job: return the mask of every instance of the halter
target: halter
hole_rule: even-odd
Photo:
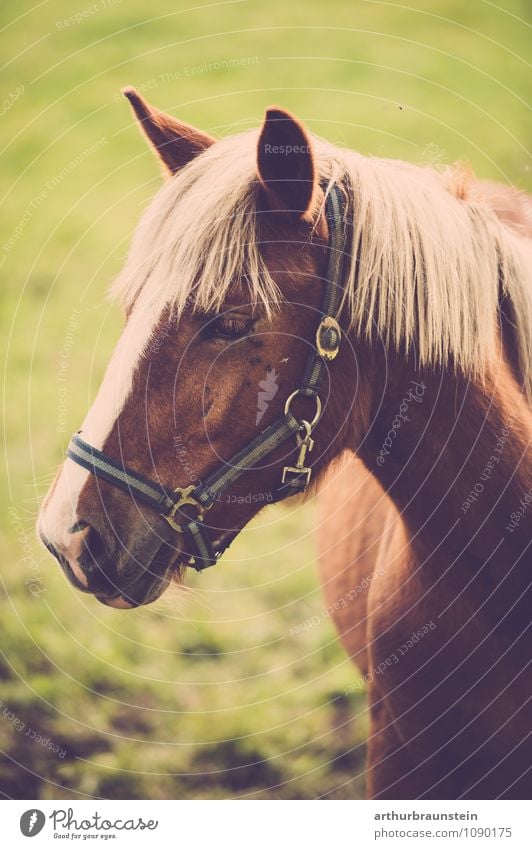
[[[284,465],[280,486],[272,493],[274,502],[302,492],[309,486],[312,470],[306,463],[306,456],[313,448],[312,432],[320,419],[322,408],[319,392],[327,364],[337,356],[341,339],[341,331],[336,318],[342,293],[342,275],[345,240],[344,199],[339,186],[333,185],[326,197],[325,211],[329,229],[329,254],[321,316],[316,332],[315,345],[309,354],[300,385],[287,398],[283,414],[244,448],[223,464],[204,481],[169,493],[158,483],[128,468],[86,442],[77,435],[72,436],[66,455],[79,465],[145,503],[161,514],[175,531],[182,533],[190,549],[187,564],[199,571],[215,564],[232,539],[219,546],[214,551],[204,520],[205,514],[224,491],[246,471],[258,465],[261,460],[290,438],[295,437],[299,450],[295,465]],[[315,412],[312,421],[296,418],[290,410],[297,395],[313,398],[315,402]],[[183,511],[183,507],[195,510],[196,516],[191,518]]]

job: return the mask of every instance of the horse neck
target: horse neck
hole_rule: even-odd
[[[529,583],[530,554],[527,550],[532,538],[532,472],[528,448],[532,426],[531,413],[506,365],[499,365],[498,376],[484,382],[467,380],[448,371],[418,372],[403,363],[393,364],[387,380],[380,388],[382,401],[361,454],[363,459],[393,500],[406,526],[417,561],[445,569],[454,562],[479,568],[482,564],[498,583],[504,578],[513,597]]]

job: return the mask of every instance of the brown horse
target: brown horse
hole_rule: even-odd
[[[67,458],[42,506],[38,532],[74,584],[113,607],[131,607],[157,599],[172,577],[181,580],[189,561],[184,524],[170,523],[132,490],[156,482],[164,492],[179,491],[179,512],[199,510],[186,527],[200,530],[221,551],[278,488],[283,463],[320,481],[320,554],[323,585],[344,644],[368,681],[371,715],[368,761],[368,796],[375,798],[524,798],[531,791],[530,552],[532,517],[532,474],[527,449],[531,433],[532,355],[532,204],[516,191],[477,183],[459,168],[442,171],[360,156],[311,137],[296,119],[279,109],[269,109],[262,130],[217,140],[150,107],[133,89],[125,92],[170,176],[142,219],[125,267],[113,289],[126,310],[125,328],[79,436],[100,457],[98,470]],[[243,466],[224,494],[211,501],[207,521],[190,491],[220,467],[234,468],[235,454],[271,429],[300,380],[309,354],[317,348],[323,362],[320,391],[323,410],[315,428],[316,396],[291,399],[296,439],[271,444],[266,457]],[[343,337],[334,363],[316,334],[331,257],[331,226],[343,233],[341,297],[336,314]],[[344,197],[341,222],[326,214],[333,186]],[[279,383],[257,412],[257,397],[272,369]]]

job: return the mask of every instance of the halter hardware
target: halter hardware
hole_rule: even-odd
[[[314,441],[311,436],[312,430],[312,425],[305,420],[301,421],[302,430],[306,430],[303,438],[299,432],[296,436],[296,440],[299,447],[299,451],[295,466],[285,466],[282,475],[282,484],[288,483],[288,475],[293,475],[303,481],[305,489],[309,484],[312,473],[312,469],[305,466],[306,455],[311,452],[314,446]],[[317,395],[315,400],[319,401]]]
[[[310,395],[314,398],[316,405],[316,409],[315,414],[309,425],[311,431],[316,426],[321,416],[322,407],[321,400],[318,395]],[[286,416],[290,411],[291,405],[294,399],[299,395],[307,395],[306,391],[302,389],[296,389],[290,394],[285,403],[284,412]]]
[[[287,397],[283,414],[248,444],[200,483],[176,489],[170,494],[163,485],[140,474],[87,443],[77,434],[73,436],[67,450],[69,458],[95,475],[147,504],[164,517],[173,530],[182,534],[190,550],[182,555],[183,561],[200,571],[215,564],[229,543],[220,543],[215,550],[204,522],[205,514],[224,491],[247,471],[255,467],[266,457],[292,437],[296,438],[298,453],[295,466],[284,465],[280,484],[272,494],[274,502],[305,491],[312,477],[312,467],[305,465],[314,445],[312,433],[321,418],[322,404],[318,393],[328,364],[337,357],[341,340],[341,330],[336,317],[341,303],[345,233],[344,198],[342,191],[336,184],[325,186],[325,212],[329,229],[329,254],[320,322],[316,331],[315,344],[307,359],[300,385]],[[314,399],[315,411],[311,420],[297,418],[290,410],[293,402],[298,395]],[[178,513],[187,505],[195,509],[196,515],[191,519],[183,513],[177,518]]]
[[[319,325],[316,332],[316,347],[318,352],[321,357],[328,361],[334,360],[338,354],[341,338],[341,330],[339,325],[335,318],[331,316],[324,316]]]

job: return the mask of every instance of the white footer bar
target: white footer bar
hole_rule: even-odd
[[[424,802],[304,801],[156,801],[146,800],[124,801],[3,801],[0,843],[8,849],[22,846],[35,848],[81,845],[128,847],[184,847],[188,849],[289,849],[333,849],[400,846],[410,849],[445,847],[510,847],[514,849],[529,849],[532,845],[532,831],[528,802],[463,802],[441,801]]]

